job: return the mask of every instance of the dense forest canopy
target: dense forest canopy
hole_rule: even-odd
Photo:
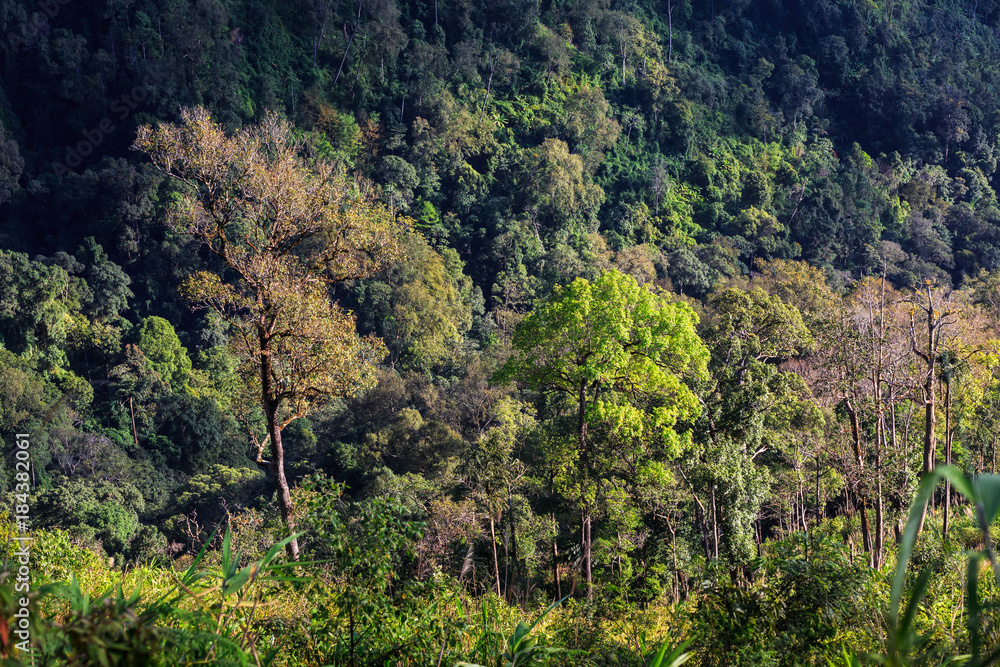
[[[904,647],[934,662],[998,645],[996,611],[962,588],[977,580],[958,563],[964,548],[991,560],[989,487],[1000,430],[1000,4],[991,0],[107,0],[0,0],[0,440],[0,493],[15,506],[14,434],[32,434],[31,515],[54,582],[89,570],[91,592],[131,567],[158,586],[193,562],[222,563],[221,610],[238,594],[227,625],[125,597],[105,598],[113,623],[98,631],[79,585],[48,606],[63,634],[46,648],[58,659],[89,651],[78,637],[122,631],[130,640],[111,650],[186,650],[260,665],[272,643],[280,664],[424,664],[497,659],[521,649],[539,664],[647,664],[657,648],[689,638],[693,664],[823,664],[872,651],[904,665]],[[541,627],[550,646],[521,645],[484,628],[475,642],[470,604],[511,626],[565,597]],[[904,615],[891,570],[908,559],[933,571]],[[308,583],[286,582],[276,545],[319,562]],[[917,497],[920,479],[944,465],[947,482]],[[261,565],[243,580],[233,545]],[[288,604],[253,617],[268,596]],[[995,598],[997,582],[983,575],[979,591]],[[915,548],[903,538],[912,505]],[[199,580],[192,569],[179,580],[188,591]]]

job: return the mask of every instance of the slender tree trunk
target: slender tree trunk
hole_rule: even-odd
[[[580,447],[580,457],[582,466],[581,475],[581,525],[582,571],[586,586],[587,599],[591,600],[593,596],[591,559],[591,513],[589,504],[585,498],[585,485],[590,478],[589,461],[589,454],[587,442],[586,404],[587,398],[586,379],[580,379],[578,402],[578,431]]]
[[[927,353],[917,350],[911,315],[911,344],[913,349],[924,361],[926,365],[926,376],[923,388],[923,396],[925,403],[925,420],[923,458],[923,475],[929,474],[935,467],[936,443],[935,439],[936,419],[935,366],[936,360],[935,330],[940,324],[939,320],[937,327],[935,321],[935,312],[930,284],[926,287],[927,301],[927,306],[922,308],[927,316]],[[924,503],[916,534],[921,533],[926,519],[928,503]]]
[[[711,501],[712,505],[712,518],[713,526],[712,530],[713,538],[713,555],[715,559],[719,559],[719,536],[716,498],[715,487],[713,484],[712,491],[712,497]]]
[[[886,445],[885,411],[883,393],[883,377],[886,359],[885,346],[886,333],[885,318],[885,281],[884,276],[880,283],[880,297],[877,318],[869,306],[870,328],[873,334],[873,347],[877,354],[877,360],[873,374],[873,380],[876,421],[875,428],[876,432],[875,471],[876,480],[875,499],[875,537],[872,562],[876,569],[882,566],[884,555],[884,524],[883,471],[883,450]]]
[[[490,70],[487,87],[486,95],[483,102],[480,113],[479,118],[481,120],[484,114],[486,105],[487,105],[491,92],[492,81],[497,64],[498,55],[495,51],[491,51],[489,58]]]
[[[558,548],[557,544],[558,528],[554,513],[552,515],[552,521],[554,532],[552,543],[552,557],[553,561],[552,565],[553,571],[553,575],[556,591],[556,600],[562,599],[561,588],[561,583],[558,571]]]
[[[591,517],[588,510],[585,516],[582,529],[583,537],[583,560],[584,574],[587,590],[587,600],[593,600],[593,589],[591,559]]]
[[[494,564],[495,584],[497,596],[501,596],[501,586],[498,562],[498,557],[496,545],[496,540],[494,519],[491,513],[490,518],[491,542]]]
[[[680,598],[680,590],[679,573],[677,564],[676,541],[676,530],[671,522],[667,521],[667,527],[671,534],[671,543],[672,565],[673,574],[672,579],[673,602],[678,602]]]
[[[710,558],[711,556],[709,539],[707,527],[707,518],[703,509],[699,503],[696,507],[696,519],[701,530],[703,541],[702,539],[706,559]]]
[[[804,485],[802,475],[799,471],[796,471],[797,481],[796,502],[797,506],[796,510],[797,520],[801,525],[803,532],[808,533],[809,530],[806,518],[806,512],[805,508],[806,504],[804,492]]]
[[[923,449],[922,472],[925,475],[933,471],[936,445],[935,435],[936,421],[936,396],[934,382],[934,364],[933,359],[928,363],[927,379],[923,387],[925,402],[925,423]],[[918,534],[922,531],[926,518],[929,501],[923,506],[917,532]]]
[[[266,420],[268,433],[271,443],[271,471],[275,479],[280,515],[290,535],[294,534],[295,530],[289,486],[285,475],[283,446],[277,416],[278,404],[274,397],[271,382],[271,360],[268,340],[262,330],[259,336],[260,350],[261,404]],[[299,559],[299,548],[297,539],[292,539],[286,547],[289,558],[294,561]]]
[[[321,29],[318,26],[315,30],[313,40],[313,68],[317,68],[318,50],[325,35],[325,28]]]
[[[816,520],[816,526],[818,526],[821,518],[820,503],[820,461],[818,449],[816,455],[815,453],[816,465],[815,492],[816,496],[815,500]]]
[[[951,421],[951,380],[950,375],[945,375],[945,465],[950,465],[951,461],[952,438]],[[944,542],[948,541],[950,506],[951,496],[951,485],[950,480],[946,480],[942,531]]]
[[[268,411],[268,429],[272,446],[271,471],[275,478],[281,518],[290,534],[294,534],[295,530],[294,521],[292,515],[292,504],[289,487],[285,474],[283,445],[281,439],[281,432],[277,427],[276,413],[273,409]],[[299,548],[297,539],[293,539],[287,546],[286,550],[291,560],[299,560]]]
[[[998,439],[994,438],[992,446],[992,450],[991,455],[992,455],[991,466],[991,474],[996,474],[997,446]]]
[[[808,535],[810,530],[807,517],[807,502],[804,493],[804,486],[800,491],[799,509],[803,531]]]
[[[335,78],[331,85],[331,86],[335,86],[341,74],[351,46],[361,27],[361,20],[363,5],[363,0],[358,6],[357,20],[349,37]]]
[[[135,444],[137,449],[139,448],[139,443],[137,435],[136,425],[134,413],[133,399],[130,395],[129,400],[130,410],[131,416],[132,428],[134,439]]]
[[[684,472],[683,468],[678,467],[678,471],[684,480],[688,485],[695,503],[695,519],[696,525],[700,528],[702,535],[702,540],[706,559],[710,558],[708,534],[707,533],[707,512],[699,497],[695,488]]]
[[[873,550],[871,530],[869,524],[863,478],[859,482],[859,488],[855,493],[858,508],[860,512],[864,547],[870,558]],[[860,474],[863,470],[864,466],[864,459],[862,449],[858,412],[849,399],[845,405],[851,420],[852,436],[852,442],[857,466]]]
[[[403,118],[405,110],[405,98],[408,90],[409,76],[408,77],[402,95],[400,113],[400,123],[404,123]]]
[[[759,514],[754,523],[754,528],[755,544],[758,559],[762,557],[762,547],[763,537],[760,517]]]
[[[928,370],[928,377],[924,387],[926,399],[925,412],[925,427],[923,461],[923,474],[929,474],[935,467],[935,457],[936,443],[935,439],[936,417],[936,394],[934,382],[934,366],[932,361]]]
[[[898,457],[899,452],[898,447],[896,415],[894,396],[894,390],[890,384],[889,406],[890,414],[890,445],[892,453],[902,460],[901,463],[903,467],[902,474],[904,481],[904,488],[907,483],[908,473],[908,466],[906,462],[905,451],[903,457]]]
[[[491,93],[491,89],[492,79],[494,74],[494,70],[492,67],[488,79],[488,84],[485,98],[481,108],[480,120],[484,114],[487,103]]]
[[[671,1],[668,1],[667,9],[668,19],[668,64],[672,59],[672,12],[675,4]]]
[[[884,553],[884,510],[883,493],[882,470],[882,457],[881,455],[882,443],[879,439],[876,450],[876,514],[875,539],[873,559],[874,567],[878,568],[882,565]],[[884,428],[879,428],[879,438],[884,438]],[[879,421],[881,424],[881,415]]]
[[[357,33],[357,29],[355,29],[350,36],[347,44],[344,51],[337,73],[333,82],[332,81],[332,86],[335,86],[341,74],[349,52],[351,46]]]

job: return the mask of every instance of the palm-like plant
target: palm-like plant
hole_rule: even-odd
[[[966,604],[965,613],[971,649],[971,654],[952,656],[943,660],[934,657],[935,664],[961,664],[965,667],[983,667],[1000,662],[1000,647],[992,646],[984,647],[981,635],[983,610],[1000,606],[1000,600],[985,604],[980,600],[979,585],[980,564],[984,560],[988,560],[1000,591],[1000,572],[989,529],[1000,511],[1000,475],[983,475],[971,480],[953,466],[940,466],[924,477],[918,489],[899,547],[898,559],[891,589],[890,606],[888,614],[888,634],[884,655],[870,656],[875,662],[893,667],[906,667],[922,661],[929,649],[929,639],[918,632],[915,625],[916,612],[924,600],[932,574],[928,567],[917,576],[904,606],[903,599],[909,561],[918,533],[922,510],[940,480],[947,480],[959,494],[972,504],[977,525],[983,536],[983,549],[969,553],[966,574]],[[856,656],[844,656],[847,664],[858,664]]]
[[[127,666],[136,665],[230,665],[263,667],[270,664],[279,649],[275,645],[262,655],[258,650],[259,635],[252,630],[257,610],[276,601],[264,602],[265,584],[305,580],[287,573],[288,568],[306,563],[276,563],[275,559],[292,537],[277,543],[260,559],[240,568],[240,553],[233,553],[231,532],[228,527],[222,541],[221,562],[217,569],[201,568],[207,549],[203,547],[186,571],[159,597],[145,599],[139,586],[126,595],[120,585],[95,596],[84,590],[74,575],[68,583],[52,584],[41,588],[31,602],[51,594],[65,602],[66,614],[59,624],[35,624],[32,635],[36,652],[33,658],[44,664]],[[6,610],[13,607],[12,598],[4,574],[0,573],[0,627],[5,630],[9,627]],[[8,655],[1,663],[15,667],[24,664],[14,655]],[[189,599],[197,603],[193,610],[184,601]]]
[[[252,630],[254,618],[258,609],[276,604],[278,600],[264,601],[265,584],[279,582],[302,582],[308,578],[286,574],[290,568],[314,563],[298,562],[280,563],[275,561],[282,549],[302,534],[294,534],[273,545],[261,559],[240,568],[240,552],[233,552],[231,531],[228,525],[222,543],[220,564],[217,570],[198,569],[205,554],[204,545],[189,567],[177,581],[177,586],[199,603],[204,610],[212,614],[215,620],[213,632],[220,644],[214,644],[209,654],[214,654],[216,645],[231,645],[251,656],[256,666],[270,664],[279,649],[275,646],[262,656],[258,652],[257,641],[260,637]]]
[[[564,601],[565,597],[548,606],[530,626],[521,621],[511,635],[504,640],[501,634],[487,629],[490,614],[485,599],[483,603],[483,625],[484,629],[477,646],[477,652],[483,654],[492,667],[525,667],[542,664],[544,660],[565,650],[540,644],[530,635],[532,631],[553,609]],[[460,662],[455,667],[485,667],[476,663]]]

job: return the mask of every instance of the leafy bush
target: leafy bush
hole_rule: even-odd
[[[728,571],[713,567],[709,568],[694,617],[694,647],[703,665],[759,664],[764,665],[825,665],[828,659],[838,654],[852,627],[862,615],[871,571],[860,563],[852,563],[841,542],[829,538],[809,544],[803,535],[795,534],[786,540],[775,544],[773,553],[757,563],[751,575],[752,584],[732,580]]]
[[[458,649],[463,625],[458,611],[450,611],[457,594],[452,585],[440,579],[417,581],[414,577],[413,549],[422,532],[423,524],[407,519],[406,507],[393,500],[379,498],[346,503],[342,498],[343,485],[321,476],[304,479],[300,499],[303,515],[298,521],[308,532],[308,539],[303,541],[304,551],[322,563],[320,580],[312,584],[308,594],[313,603],[309,627],[295,649],[295,658],[308,664],[354,665],[381,664],[389,657],[421,663],[433,662],[449,650]]]

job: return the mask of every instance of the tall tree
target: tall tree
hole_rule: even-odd
[[[309,0],[306,7],[308,11],[308,15],[311,20],[313,29],[312,42],[312,66],[317,68],[318,53],[323,41],[326,36],[334,17],[334,4],[333,0]],[[346,59],[346,51],[344,55]]]
[[[526,472],[526,465],[516,457],[517,442],[535,425],[533,411],[514,399],[505,398],[500,401],[496,411],[497,426],[486,431],[472,448],[463,462],[464,484],[469,490],[469,494],[486,515],[488,520],[494,573],[494,585],[498,595],[505,595],[506,590],[502,588],[497,548],[496,523],[512,505],[512,498],[516,491],[515,487]]]
[[[499,380],[518,379],[535,388],[564,395],[575,403],[577,452],[576,478],[581,520],[582,569],[588,596],[592,597],[591,546],[591,523],[599,480],[594,478],[596,453],[588,437],[588,426],[595,423],[610,424],[613,430],[639,439],[660,440],[676,457],[691,435],[677,433],[678,422],[695,420],[701,410],[696,397],[684,380],[705,379],[709,353],[695,331],[697,316],[686,303],[672,303],[618,271],[608,271],[591,283],[581,277],[563,287],[557,287],[551,297],[539,303],[517,328],[512,342],[518,352],[497,374]]]
[[[819,395],[825,395],[844,411],[848,417],[852,460],[848,467],[852,471],[849,491],[861,520],[863,544],[872,567],[880,568],[884,558],[885,499],[891,499],[890,511],[902,511],[909,499],[909,485],[912,478],[907,454],[908,438],[900,436],[897,421],[899,407],[913,398],[915,385],[911,377],[910,341],[908,333],[908,313],[900,295],[882,279],[868,278],[861,281],[843,303],[836,320],[820,331],[819,372],[813,387]],[[868,508],[874,509],[874,527],[869,522]]]
[[[754,524],[766,495],[770,475],[762,462],[772,450],[780,449],[780,440],[793,424],[807,425],[812,420],[814,411],[802,378],[795,373],[782,369],[782,364],[813,349],[815,343],[798,310],[757,287],[746,292],[731,288],[713,295],[709,302],[711,320],[703,335],[712,355],[710,370],[714,386],[706,394],[698,432],[701,460],[699,475],[707,495],[712,497],[713,555],[718,556],[720,547],[732,565],[746,566],[752,557]]]
[[[922,400],[925,413],[922,474],[929,474],[935,468],[937,418],[936,410],[937,404],[936,386],[938,369],[937,365],[944,338],[949,327],[957,322],[959,310],[956,303],[952,301],[950,292],[946,293],[934,288],[930,281],[926,281],[922,292],[917,292],[904,300],[911,305],[910,318],[910,334],[912,351],[924,364],[922,383]],[[927,507],[925,503],[918,528],[918,532],[923,528]],[[926,339],[922,334],[918,334],[918,326],[926,329]],[[921,321],[919,326],[916,318],[919,310]]]
[[[292,506],[284,465],[281,431],[297,418],[308,415],[322,399],[349,395],[375,384],[375,363],[384,355],[384,345],[379,339],[358,337],[354,316],[329,300],[328,283],[368,276],[397,255],[397,224],[391,212],[374,201],[371,192],[326,163],[307,158],[285,122],[272,115],[259,124],[228,137],[203,108],[183,110],[181,125],[141,126],[135,146],[148,154],[157,168],[182,182],[181,194],[169,213],[169,225],[200,240],[225,266],[225,270],[196,272],[182,284],[182,293],[196,307],[211,307],[232,327],[231,345],[241,364],[239,372],[249,392],[258,397],[268,433],[257,455],[263,465],[263,448],[269,439],[271,459],[268,465],[276,481],[281,515],[289,531],[293,531]],[[290,558],[298,558],[297,540],[288,544]]]

